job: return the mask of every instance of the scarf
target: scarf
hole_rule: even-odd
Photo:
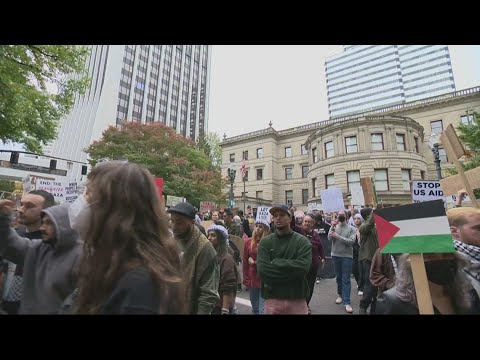
[[[454,240],[454,246],[457,251],[468,256],[472,263],[469,267],[464,269],[465,272],[475,279],[480,282],[480,247],[463,243],[457,240]]]

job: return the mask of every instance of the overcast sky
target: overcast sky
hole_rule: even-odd
[[[313,45],[309,46],[287,45],[254,45],[250,46],[236,45],[213,45],[212,50],[208,132],[217,132],[222,138],[224,133],[229,137],[266,128],[271,120],[276,131],[296,126],[328,119],[328,108],[324,68],[325,59],[330,56],[342,52],[342,45]],[[449,45],[456,88],[460,90],[480,85],[480,45]]]

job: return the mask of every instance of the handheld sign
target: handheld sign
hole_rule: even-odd
[[[340,188],[335,187],[331,187],[327,189],[321,190],[321,199],[324,212],[334,212],[346,209],[343,200],[343,195]]]
[[[261,220],[267,221],[270,225],[271,219],[271,215],[269,211],[270,211],[271,207],[264,206],[260,206],[257,208],[257,212],[256,221]]]

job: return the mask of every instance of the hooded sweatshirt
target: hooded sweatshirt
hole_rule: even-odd
[[[56,232],[56,239],[55,244],[38,239],[29,240],[20,236],[9,226],[7,215],[0,215],[0,254],[10,261],[23,266],[23,294],[19,314],[53,314],[58,312],[64,300],[75,289],[76,281],[76,270],[82,251],[82,243],[77,232],[71,228],[68,213],[68,204],[63,204],[44,209],[42,215],[47,214],[53,222]]]

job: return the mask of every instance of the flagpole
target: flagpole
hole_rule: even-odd
[[[244,203],[244,215],[246,212],[246,187],[245,176],[243,179],[244,189],[244,193],[243,191],[244,195],[243,197]]]

